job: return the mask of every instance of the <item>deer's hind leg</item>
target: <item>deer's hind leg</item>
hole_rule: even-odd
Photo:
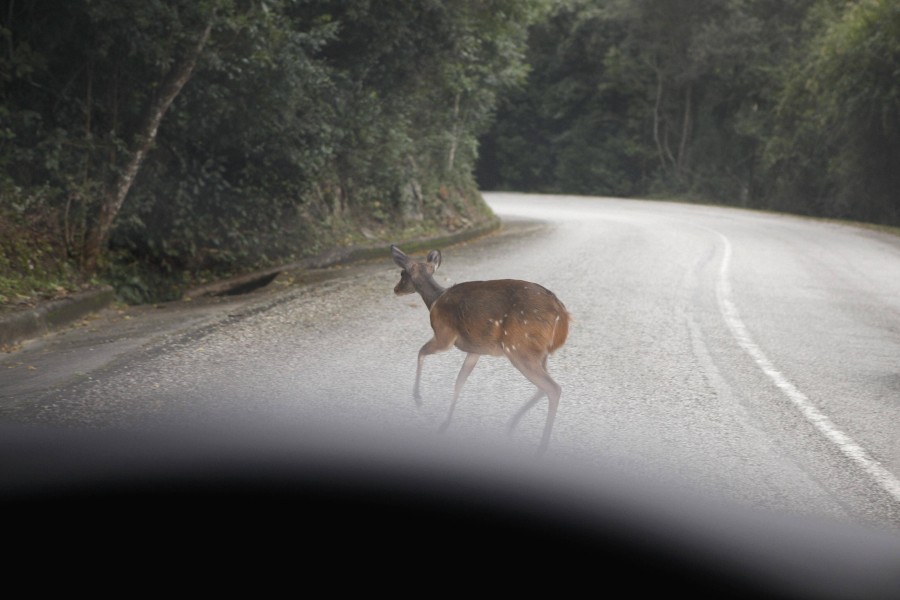
[[[528,355],[510,356],[510,359],[513,365],[530,381],[538,387],[538,392],[514,415],[510,428],[515,427],[521,417],[545,394],[548,398],[548,413],[540,445],[537,454],[543,454],[548,446],[561,395],[561,388],[552,378],[547,371],[547,355],[540,359]]]
[[[512,434],[521,419],[530,409],[534,407],[537,403],[546,393],[542,388],[538,387],[538,389],[534,396],[523,405],[513,416],[510,420],[507,426],[507,433]],[[542,366],[545,372],[547,371],[547,357],[545,357],[542,362]]]
[[[507,426],[507,431],[510,435],[515,430],[522,417],[532,408],[533,408],[536,404],[545,394],[544,390],[538,389],[534,396],[523,405],[514,415],[510,420]]]

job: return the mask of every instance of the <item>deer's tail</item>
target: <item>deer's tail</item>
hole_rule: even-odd
[[[551,338],[551,344],[549,349],[549,353],[552,353],[564,345],[567,339],[569,330],[569,324],[572,316],[563,308],[562,308],[556,321]]]

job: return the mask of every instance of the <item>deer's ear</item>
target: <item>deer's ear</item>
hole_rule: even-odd
[[[390,248],[392,257],[395,263],[400,267],[405,269],[409,262],[409,257],[396,246],[392,244]]]
[[[433,250],[429,252],[427,257],[426,262],[432,264],[435,270],[438,268],[441,263],[441,252],[437,250]]]

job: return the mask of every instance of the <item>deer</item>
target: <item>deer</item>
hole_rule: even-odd
[[[467,354],[457,377],[448,414],[439,429],[442,433],[449,426],[462,388],[481,356],[505,356],[538,390],[515,414],[506,428],[511,434],[520,420],[545,395],[550,403],[537,455],[542,455],[548,447],[561,395],[561,386],[548,374],[547,361],[549,356],[565,344],[568,335],[570,315],[561,301],[551,291],[536,283],[513,279],[461,282],[444,289],[433,277],[441,263],[442,256],[439,250],[430,250],[424,262],[413,260],[394,244],[390,248],[392,259],[403,270],[393,292],[399,296],[418,293],[429,310],[433,337],[419,349],[413,396],[418,406],[422,405],[420,382],[425,357],[455,347]]]

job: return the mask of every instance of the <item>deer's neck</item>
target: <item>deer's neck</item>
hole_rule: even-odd
[[[445,289],[436,282],[432,276],[422,277],[419,281],[414,282],[416,290],[420,294],[428,309],[430,310],[433,303],[444,293]]]

